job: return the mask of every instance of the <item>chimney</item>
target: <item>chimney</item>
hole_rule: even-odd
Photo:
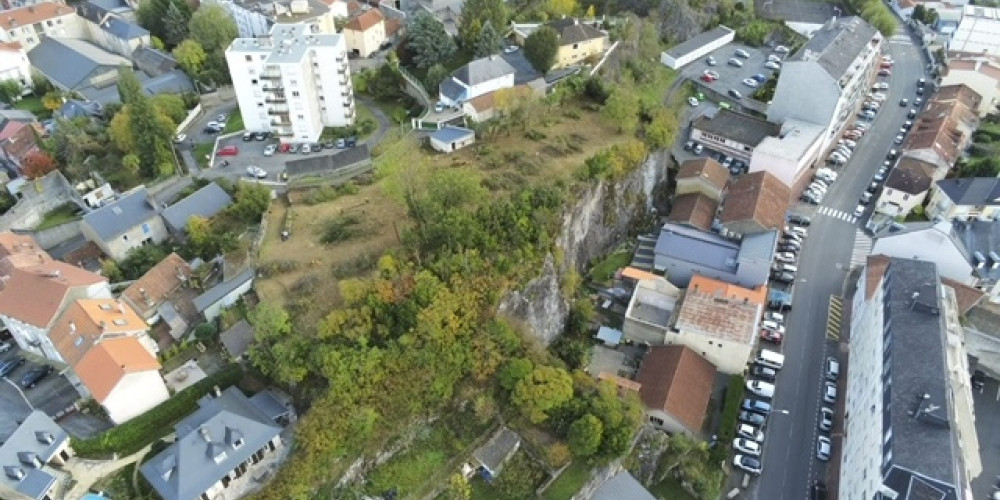
[[[125,307],[121,299],[120,298],[116,300],[116,301],[119,313],[123,315],[125,314]]]
[[[71,335],[76,333],[76,327],[75,322],[71,321],[69,324],[69,328],[70,332]]]
[[[208,429],[203,426],[199,428],[199,432],[202,437],[206,443],[210,443],[211,441],[211,437],[209,433]]]
[[[219,386],[218,385],[214,385],[216,386],[213,386],[213,392],[216,398],[221,397],[221,391]]]

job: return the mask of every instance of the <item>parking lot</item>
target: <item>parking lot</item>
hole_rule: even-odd
[[[684,77],[696,83],[702,89],[713,91],[732,100],[727,94],[730,89],[734,89],[740,92],[746,101],[756,90],[745,85],[741,81],[757,74],[762,74],[770,78],[774,71],[764,67],[768,56],[772,54],[777,55],[783,59],[783,55],[737,44],[729,44],[714,51],[709,55],[716,60],[717,64],[712,66],[706,63],[709,56],[702,57],[682,68],[681,72]],[[709,83],[699,79],[706,70],[712,70],[718,73],[719,77],[716,81]],[[734,54],[737,49],[745,50],[749,54],[750,58],[739,58]],[[727,61],[735,57],[743,63],[742,67],[730,66]]]

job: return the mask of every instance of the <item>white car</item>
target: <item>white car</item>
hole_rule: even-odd
[[[700,102],[697,98],[693,97],[689,97],[687,100],[689,104],[693,107],[699,106]]]
[[[824,384],[823,400],[824,402],[832,404],[836,402],[837,394],[837,388],[835,383],[827,380]]]
[[[855,141],[848,139],[843,139],[839,142],[851,149],[855,149],[857,147],[857,143]]]
[[[184,142],[187,138],[186,134],[180,133],[182,134],[179,134],[174,137],[174,141],[176,144],[180,144]]]
[[[833,410],[827,407],[822,407],[820,413],[820,418],[818,426],[820,430],[825,431],[831,431],[833,424]]]
[[[880,102],[884,102],[887,98],[886,94],[880,92],[876,92],[871,95],[870,98],[875,101]]]
[[[778,63],[773,61],[769,61],[764,64],[765,68],[771,69],[774,70],[779,70],[782,66]]]
[[[247,175],[258,179],[262,179],[267,177],[267,172],[261,168],[257,166],[248,166],[246,169]]]
[[[865,206],[862,204],[858,204],[853,214],[854,217],[859,218],[863,216],[865,211]]]
[[[746,389],[756,396],[767,399],[771,399],[774,394],[775,387],[773,384],[757,380],[751,380],[746,382]]]
[[[904,135],[900,134],[894,138],[894,143],[897,144],[901,144],[903,143],[905,138]]]
[[[761,452],[761,447],[758,442],[744,438],[735,438],[731,446],[736,450],[747,455],[754,456],[759,456]]]
[[[767,62],[781,63],[782,59],[777,55],[771,54],[767,56]]]
[[[228,119],[228,115],[226,113],[222,113],[217,116],[215,121],[224,125],[226,123]]]
[[[515,45],[509,45],[504,48],[503,52],[506,54],[510,54],[518,51],[519,47]]]
[[[277,149],[277,145],[275,144],[270,144],[265,147],[265,148],[263,152],[264,156],[271,156],[275,153]]]
[[[783,314],[773,311],[768,311],[764,317],[765,320],[775,322],[779,324],[784,322],[785,319]]]
[[[764,441],[764,433],[756,427],[750,424],[744,424],[740,423],[737,428],[737,435],[740,437],[758,442],[759,443]]]
[[[781,54],[785,54],[789,53],[789,49],[786,47],[781,45],[777,45],[773,50],[777,53]]]
[[[784,326],[776,322],[769,320],[765,320],[761,322],[761,328],[766,330],[773,331],[777,332],[781,334],[784,334],[786,330]]]
[[[438,102],[437,104],[436,102],[434,109],[435,113],[440,113],[444,111],[445,107],[444,103]]]
[[[831,177],[835,180],[836,180],[839,174],[835,171],[831,169],[827,168],[824,167],[817,170],[817,175],[822,175]]]
[[[827,461],[830,459],[832,446],[829,438],[824,436],[819,436],[817,443],[817,458],[823,461]]]
[[[735,455],[733,461],[734,466],[750,474],[759,475],[761,472],[761,466],[760,462],[757,458],[744,455]]]
[[[787,252],[776,253],[774,260],[781,263],[794,263],[795,261],[794,254]]]
[[[751,88],[757,88],[760,84],[755,80],[751,78],[747,78],[743,80],[742,79],[742,83],[747,86]]]

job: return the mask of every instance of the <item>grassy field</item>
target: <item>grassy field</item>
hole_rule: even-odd
[[[17,109],[25,110],[34,113],[39,120],[49,119],[53,113],[43,106],[41,97],[31,96],[25,96],[13,106]]]
[[[47,213],[41,222],[36,228],[38,230],[46,229],[64,224],[81,218],[78,214],[79,208],[71,204],[64,204]]]
[[[590,279],[597,283],[607,283],[618,269],[628,266],[632,259],[632,251],[618,251],[608,256],[604,261],[602,261],[590,269]]]
[[[238,109],[236,109],[229,118],[224,129],[223,134],[226,134],[244,130],[245,126],[242,116]]]
[[[199,143],[195,144],[192,154],[194,155],[196,160],[201,168],[209,168],[208,162],[214,146],[214,142],[207,142],[205,143]]]
[[[592,468],[582,460],[578,460],[565,469],[553,483],[546,488],[542,494],[543,500],[569,500],[573,495],[577,493],[590,476]]]

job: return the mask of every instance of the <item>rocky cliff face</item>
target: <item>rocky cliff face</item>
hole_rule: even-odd
[[[570,298],[563,295],[560,285],[564,276],[571,271],[583,272],[590,261],[604,255],[627,235],[630,227],[637,217],[647,214],[652,208],[652,194],[655,187],[665,180],[669,157],[667,151],[657,151],[650,155],[646,162],[623,179],[615,182],[602,181],[584,191],[577,202],[568,207],[556,242],[563,258],[557,260],[553,255],[547,256],[538,277],[534,278],[521,290],[508,293],[501,302],[498,312],[522,322],[545,344],[551,343],[562,333],[570,306]]]

